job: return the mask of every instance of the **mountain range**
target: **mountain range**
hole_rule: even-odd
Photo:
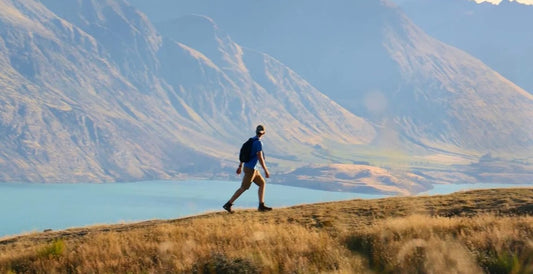
[[[533,6],[521,4],[515,1],[503,1],[497,5],[486,3],[477,4],[473,1],[457,0],[444,1],[432,0],[427,1],[409,0],[400,2],[399,6],[414,22],[430,35],[446,43],[466,51],[471,55],[479,59],[511,81],[533,94],[533,69],[530,64],[533,60],[533,29],[529,26],[533,25]]]
[[[317,0],[284,2],[279,0],[259,3],[240,1],[225,3],[173,1],[168,10],[185,11],[174,18],[156,22],[157,15],[144,15],[142,6],[134,6],[123,0],[82,0],[65,2],[58,0],[0,0],[0,65],[1,109],[0,180],[42,182],[99,182],[188,178],[233,179],[239,147],[260,123],[266,126],[265,148],[268,162],[275,174],[273,182],[341,191],[379,192],[408,194],[421,191],[438,182],[472,182],[498,180],[530,180],[533,176],[530,162],[533,155],[533,96],[477,59],[428,35],[417,26],[394,4],[380,0],[359,2],[337,0],[327,4]]]

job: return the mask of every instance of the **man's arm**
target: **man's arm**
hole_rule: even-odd
[[[239,174],[237,175],[241,174],[242,170],[243,162],[240,162],[240,163],[236,171],[236,174]]]
[[[260,163],[262,167],[263,168],[265,173],[265,177],[268,178],[270,177],[268,169],[267,169],[265,161],[263,155],[262,151],[258,151],[260,152],[257,152],[257,156]]]

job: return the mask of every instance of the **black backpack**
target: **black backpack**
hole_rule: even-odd
[[[251,160],[252,156],[252,149],[254,141],[255,141],[254,138],[249,138],[242,146],[240,150],[239,158],[240,162],[247,162]]]

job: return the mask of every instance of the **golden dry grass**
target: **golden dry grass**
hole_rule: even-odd
[[[372,200],[356,200],[296,206],[263,213],[245,209],[234,214],[221,212],[175,220],[92,227],[27,235],[0,240],[0,273],[253,273],[514,273],[533,273],[533,189],[516,189],[483,190],[440,196],[416,197],[401,197]]]

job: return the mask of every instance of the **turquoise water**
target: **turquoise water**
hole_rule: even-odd
[[[98,184],[40,184],[18,183],[0,183],[0,237],[48,229],[58,230],[73,227],[138,221],[152,219],[170,219],[222,210],[221,206],[227,201],[239,186],[241,182],[221,181],[149,181],[145,182]],[[384,195],[372,195],[353,193],[332,192],[287,186],[268,184],[265,195],[267,205],[275,207],[284,207],[302,204],[353,199],[369,199],[385,197]],[[479,188],[494,188],[523,186],[525,185],[493,184],[461,184],[459,185],[436,185],[434,189],[422,194],[445,194],[458,191]],[[257,187],[253,185],[235,202],[234,209],[253,208],[257,207]]]
[[[240,186],[240,182],[220,181],[149,181],[145,182],[98,184],[52,184],[0,183],[0,237],[5,236],[49,229],[55,230],[89,225],[128,222],[152,219],[169,219],[222,210],[221,206],[231,197],[236,189]],[[275,207],[283,207],[301,204],[362,198],[363,199],[385,197],[381,195],[367,195],[363,194],[331,192],[286,186],[268,184],[265,195],[266,204]],[[235,202],[234,209],[257,208],[257,187],[253,185]]]

